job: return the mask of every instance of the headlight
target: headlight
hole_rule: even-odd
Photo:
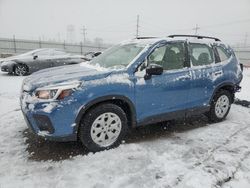
[[[74,91],[74,90],[80,86],[80,82],[74,82],[70,83],[65,83],[57,85],[54,85],[46,87],[36,89],[35,93],[34,94],[38,99],[49,100],[60,100],[65,98],[66,97],[71,95]]]

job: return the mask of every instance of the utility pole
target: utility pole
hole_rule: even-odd
[[[197,35],[198,31],[200,28],[200,26],[199,28],[197,23],[195,28],[192,29],[195,30],[195,35]]]
[[[86,33],[87,30],[85,26],[84,25],[82,29],[81,29],[84,41],[83,39],[84,46],[86,42],[86,37],[87,31]]]
[[[137,19],[136,30],[136,38],[140,37],[139,36],[139,15],[137,15]]]

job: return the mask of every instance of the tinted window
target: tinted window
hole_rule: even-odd
[[[185,53],[184,43],[171,43],[158,48],[157,47],[149,57],[149,61],[152,63],[154,63],[158,64],[162,66],[164,70],[167,70],[180,69],[184,67]]]
[[[210,64],[214,62],[214,56],[212,48],[211,48],[207,45],[206,44],[202,44],[190,43],[190,58],[193,66],[209,65]]]
[[[222,47],[218,46],[219,47],[216,47],[221,61],[224,61],[230,58],[230,54]]]

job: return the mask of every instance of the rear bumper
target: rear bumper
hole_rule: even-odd
[[[236,92],[240,92],[241,90],[241,86],[237,85],[235,85],[234,88],[234,94]]]

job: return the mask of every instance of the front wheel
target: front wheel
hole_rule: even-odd
[[[206,114],[208,117],[210,121],[214,122],[218,122],[224,120],[228,114],[231,107],[232,99],[232,95],[229,91],[225,90],[220,90],[214,97],[212,102],[211,105],[210,111]]]
[[[14,68],[14,74],[18,76],[24,76],[28,74],[28,69],[27,65],[23,64],[17,64]]]
[[[104,103],[90,110],[83,118],[81,122],[79,133],[79,137],[83,144],[85,146],[91,151],[95,152],[117,147],[125,136],[127,132],[128,127],[127,122],[127,118],[125,112],[118,106],[114,104],[108,103]]]

